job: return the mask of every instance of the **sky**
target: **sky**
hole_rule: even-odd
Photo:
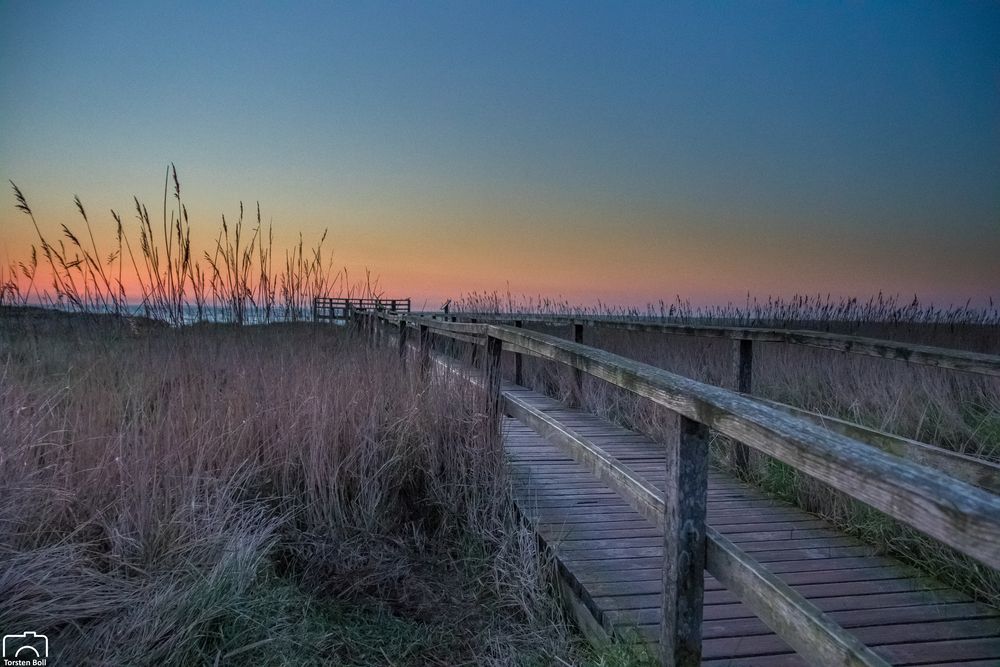
[[[427,306],[471,292],[499,292],[628,305],[685,297],[706,304],[799,293],[867,296],[882,291],[944,304],[1000,298],[1000,2],[637,2],[491,3],[0,2],[0,176],[23,189],[44,232],[57,237],[61,223],[79,224],[72,196],[81,196],[101,245],[110,250],[116,209],[135,236],[134,194],[161,215],[165,168],[176,164],[196,245],[210,249],[221,220],[259,202],[278,251],[302,238],[308,247],[328,229],[326,248],[355,277],[369,269],[389,297],[410,297]],[[0,264],[26,259],[36,234],[9,191],[0,202]]]

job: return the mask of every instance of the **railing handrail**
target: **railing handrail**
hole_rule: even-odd
[[[313,298],[313,319],[330,319],[333,315],[332,310],[344,309],[376,310],[385,309],[395,312],[407,313],[411,312],[411,298],[392,298],[370,297],[357,298],[353,297],[330,297],[318,296]]]
[[[711,526],[704,525],[705,570],[722,583],[792,647],[809,659],[832,665],[851,665],[884,666],[885,662],[813,604]],[[668,530],[666,497],[642,476],[579,433],[565,426],[542,410],[532,409],[525,401],[510,395],[506,400],[509,412],[563,448],[617,492],[626,498],[637,512],[663,529],[666,536]]]
[[[706,435],[710,428],[773,457],[865,503],[991,567],[1000,569],[1000,496],[886,452],[753,397],[703,383],[599,349],[538,332],[497,324],[448,322],[415,315],[374,313],[375,318],[398,324],[401,352],[405,352],[407,327],[420,329],[421,366],[428,364],[431,332],[469,342],[486,342],[487,362],[493,366],[490,392],[499,394],[498,361],[503,348],[563,364],[626,389],[681,415],[680,444],[666,449],[673,458],[664,497],[626,465],[567,429],[554,435],[608,484],[625,495],[638,511],[664,528],[666,554],[684,552],[684,558],[664,561],[664,627],[661,643],[666,664],[686,663],[700,657],[701,574],[682,569],[678,563],[699,563],[735,593],[792,646],[824,664],[885,665],[880,658],[795,591],[705,523]],[[559,427],[508,397],[509,411],[533,421],[552,436]]]
[[[498,314],[461,312],[450,314],[458,318],[472,318],[497,322],[520,321],[540,324],[561,325],[576,324],[701,337],[723,338],[792,344],[881,358],[990,376],[1000,377],[1000,355],[875,338],[808,330],[714,325],[701,325],[643,321],[638,319],[618,318],[607,316],[552,316],[527,313]]]
[[[993,493],[1000,493],[1000,464],[976,457],[889,433],[834,417],[813,412],[760,397],[754,396],[754,400],[788,413],[897,456],[943,472],[957,479],[985,489]],[[448,330],[450,337],[472,344],[484,344],[474,338],[478,335],[484,335],[488,330],[486,324],[437,321],[432,327],[440,331]],[[531,352],[509,344],[510,351],[522,354]],[[419,314],[410,317],[427,317]],[[740,392],[748,396],[750,392]]]
[[[935,471],[884,452],[867,444],[783,411],[753,397],[693,380],[616,354],[535,331],[494,324],[446,322],[423,316],[401,315],[393,319],[441,333],[493,337],[518,347],[519,351],[573,367],[639,395],[765,453],[872,506],[991,567],[1000,569],[1000,496]]]

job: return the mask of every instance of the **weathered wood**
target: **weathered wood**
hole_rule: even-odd
[[[516,318],[524,321],[556,326],[564,325],[571,320],[585,325],[687,336],[754,340],[760,342],[775,342],[793,344],[895,360],[911,363],[992,376],[1000,376],[1000,355],[988,354],[871,338],[806,330],[671,324],[619,318],[568,316],[564,317],[526,314],[504,315],[477,313],[476,318],[481,321],[505,322]]]
[[[471,323],[459,322],[435,321],[425,317],[413,315],[399,315],[398,319],[407,321],[413,326],[425,325],[432,329],[439,334],[447,332],[461,333],[469,335],[480,336],[485,336],[488,332],[489,325],[472,322]],[[379,316],[388,317],[387,315],[381,315]]]
[[[479,348],[475,345],[471,347],[471,353],[470,360],[473,367],[477,366],[479,359]],[[477,319],[472,319],[471,321],[472,325],[477,323]]]
[[[881,431],[844,420],[819,414],[774,401],[757,398],[763,403],[841,434],[876,447],[888,453],[941,471],[955,478],[985,489],[995,494],[1000,494],[1000,465],[990,461]]]
[[[663,517],[663,505],[658,496],[658,490],[625,466],[620,465],[614,458],[582,436],[578,435],[546,413],[533,408],[530,402],[505,393],[504,398],[506,411],[514,417],[557,445],[576,460],[585,465],[606,484],[616,491],[629,496],[629,501],[643,506],[638,511],[647,517]]]
[[[752,392],[753,346],[753,341],[749,339],[739,339],[734,345],[734,368],[736,380],[736,390],[741,393],[748,394]]]
[[[407,324],[405,320],[399,320],[398,325],[398,353],[405,366],[405,364],[407,353]]]
[[[468,334],[453,332],[438,332],[441,336],[472,345],[477,346],[485,345],[485,339],[482,337]]]
[[[579,406],[583,406],[583,372],[579,369],[573,369],[573,390],[572,399],[575,405]],[[582,323],[575,322],[572,324],[573,336],[573,341],[579,344],[583,344],[583,336],[584,328]]]
[[[882,666],[888,664],[858,640],[849,634],[827,615],[819,611],[802,596],[765,568],[761,567],[729,540],[713,529],[709,528],[710,538],[707,542],[707,569],[773,630],[794,648],[802,656],[814,664],[833,665],[857,665]]]
[[[993,568],[1000,568],[1000,497],[973,486],[900,459],[739,394],[699,382],[610,353],[537,332],[491,325],[490,334],[526,349],[536,356],[570,365],[633,392],[755,448],[870,505]]]
[[[668,583],[677,579],[677,573],[668,573],[672,550],[668,540],[673,530],[668,522],[668,501],[643,477],[578,432],[561,423],[547,412],[533,408],[530,399],[504,394],[508,412],[586,466],[630,503],[636,511],[662,528],[667,542],[663,552],[663,619],[674,618],[675,611],[667,607],[668,599],[676,595],[679,588]],[[741,581],[765,581],[767,589],[782,598],[783,604],[801,619],[798,625],[785,623],[774,630],[791,644],[803,646],[808,655],[824,656],[849,652],[852,660],[841,664],[881,665],[877,658],[854,640],[811,603],[796,593],[748,556],[742,549],[730,542],[718,548],[727,554],[736,553],[740,556],[730,568],[750,568],[753,572],[734,572],[727,570],[725,575]],[[671,462],[671,448],[667,448],[667,458],[665,487],[667,491],[677,483],[678,464]],[[585,560],[613,557],[617,550],[592,548],[587,552],[572,552]],[[661,652],[665,660],[670,656],[675,660],[685,658],[675,655],[678,641],[661,637]],[[571,517],[552,508],[545,510],[549,519],[572,525]],[[705,437],[708,428],[682,416],[682,429],[697,423],[696,432]],[[658,549],[630,546],[629,553],[655,555]],[[703,543],[715,541],[721,534],[710,528],[703,532]],[[587,508],[583,519],[587,521],[609,516]],[[700,445],[688,446],[687,451],[704,450],[707,482],[707,444]],[[749,548],[755,551],[770,546],[758,541]],[[823,545],[824,552],[831,553],[838,547]],[[532,484],[538,486],[540,482],[538,475],[532,475]],[[701,492],[701,498],[707,498],[707,492]],[[692,496],[686,495],[684,500],[689,501]],[[664,621],[663,633],[668,626]],[[776,624],[782,619],[773,619]]]
[[[671,667],[699,667],[701,660],[701,630],[704,588],[708,446],[708,429],[703,424],[681,416],[678,443],[666,447],[666,488],[663,519],[664,537],[663,593],[662,597],[663,619],[660,637],[662,664]]]
[[[572,583],[560,572],[557,576],[557,588],[564,607],[568,609],[571,615],[586,638],[593,644],[599,644],[608,642],[610,638],[606,630],[594,616],[590,609],[573,588]]]
[[[421,373],[425,375],[429,372],[431,352],[431,331],[429,326],[425,324],[419,324],[419,366]]]
[[[348,298],[314,297],[312,307],[313,321],[344,319],[351,319],[354,314],[371,312],[384,313],[387,309],[392,312],[410,312],[410,299],[399,299],[385,300],[378,298]]]
[[[565,571],[581,583],[584,598],[589,598],[591,606],[603,611],[597,613],[604,619],[605,627],[610,629],[620,624],[626,627],[636,624],[660,623],[662,611],[652,606],[660,596],[641,596],[643,606],[623,605],[605,606],[600,589],[590,582],[605,581],[608,573],[639,572],[654,572],[653,576],[660,576],[662,562],[654,558],[630,558],[623,560],[619,556],[613,560],[565,561]],[[707,580],[705,586],[719,593],[706,594],[705,618],[712,619],[707,627],[712,630],[712,638],[708,643],[708,655],[719,655],[730,649],[734,655],[754,655],[755,642],[763,641],[774,643],[773,639],[767,639],[755,625],[732,632],[718,632],[719,626],[726,618],[751,619],[751,611],[743,605],[737,605],[731,593],[723,593],[717,581],[711,587]],[[909,587],[902,593],[869,594],[875,590],[889,590],[885,586],[855,589],[845,585],[844,589],[855,594],[847,596],[819,598],[816,603],[832,610],[873,609],[884,606],[922,604],[924,609],[931,609],[935,605],[951,600],[966,600],[943,591],[931,593]],[[836,568],[838,563],[846,563],[854,567],[863,566],[867,563],[881,564],[887,561],[880,558],[825,558],[814,561],[783,561],[767,566],[778,572],[803,572],[810,577],[809,569],[800,566],[815,564],[827,569]],[[644,567],[658,569],[632,570],[624,565],[639,561],[649,561]],[[556,554],[561,558],[566,559],[565,542],[558,540]],[[823,586],[808,586],[811,580],[807,579],[796,583],[808,584],[802,588],[807,591],[819,590]],[[861,584],[871,578],[844,576],[843,581],[856,581]],[[995,612],[978,612],[977,618],[995,618]],[[542,534],[551,535],[553,528],[537,525]],[[726,637],[741,637],[750,634],[745,642],[731,641]],[[895,636],[892,627],[884,631],[887,641]],[[836,582],[836,578],[823,577],[815,583]],[[522,497],[521,502],[531,504],[530,495]],[[633,595],[613,600],[638,600]],[[802,664],[820,664],[813,660],[805,660]],[[967,617],[942,615],[942,619]],[[635,541],[624,538],[622,544],[630,544]],[[900,576],[905,576],[908,570],[900,569]],[[622,612],[611,611],[616,607],[622,607]],[[852,624],[855,628],[863,625],[856,621]],[[523,461],[518,455],[514,462]],[[623,577],[620,581],[632,581]],[[561,522],[555,519],[556,527]],[[819,595],[830,595],[827,591]]]
[[[514,359],[515,368],[514,379],[514,383],[518,385],[524,385],[523,376],[523,355],[519,352],[514,352]],[[523,324],[521,320],[516,320],[513,325],[517,328],[523,328]]]
[[[489,413],[496,424],[496,431],[499,432],[499,422],[501,414],[501,394],[500,390],[502,381],[501,371],[502,351],[502,340],[488,335],[486,339],[486,347],[484,363],[484,385],[486,389],[489,403]]]
[[[506,347],[564,363],[624,386],[676,411],[703,430],[709,425],[732,437],[739,437],[765,451],[769,448],[823,470],[823,462],[834,469],[845,462],[854,484],[873,484],[885,502],[896,502],[898,494],[913,509],[946,505],[956,499],[949,494],[972,488],[973,532],[992,525],[981,518],[991,506],[981,502],[994,497],[960,482],[942,484],[937,490],[943,493],[937,505],[928,499],[927,469],[896,461],[901,470],[885,463],[893,459],[880,452],[869,452],[870,457],[857,457],[859,443],[792,418],[756,400],[713,388],[655,369],[651,376],[643,364],[621,364],[618,358],[568,341],[513,328],[491,326],[486,330]],[[744,531],[733,535],[732,551],[738,556],[719,577],[735,577],[742,583],[722,582],[750,603],[756,593],[767,610],[757,612],[773,627],[778,626],[785,638],[806,655],[822,661],[846,659],[828,664],[882,664],[874,654],[867,654],[831,620],[748,557],[748,551],[760,562],[797,565],[804,558],[853,563],[870,549],[852,546],[858,542],[795,531],[786,538],[781,533]],[[643,513],[662,526],[666,524],[662,509],[667,505],[640,474],[617,461],[611,449],[627,454],[633,446],[617,447],[611,442],[620,431],[587,425],[586,420],[576,419],[547,399],[531,399],[524,390],[504,392],[508,406],[537,400],[545,407],[532,410],[537,423],[559,425],[549,429],[550,441],[562,440],[573,456],[596,471]],[[614,525],[636,527],[595,539],[581,533],[562,550],[565,565],[575,570],[620,563],[631,571],[647,571],[671,550],[651,541],[615,502],[598,505],[558,502],[545,502],[539,509],[548,520],[566,526],[586,526],[595,521],[612,521]],[[923,591],[914,580],[884,577],[877,581],[804,583],[800,588],[826,597],[853,590],[865,591],[864,599],[821,597],[824,609],[868,609],[875,598],[896,601]],[[533,475],[529,483],[537,490],[546,493],[577,487],[592,495],[595,491],[593,482],[564,482],[576,478],[559,460],[546,457],[540,476]],[[647,609],[661,597],[638,594],[644,586],[633,586],[630,594],[597,601],[608,609]],[[716,498],[712,516],[732,515],[737,521],[755,501],[736,501],[737,495],[717,490],[705,498]],[[714,587],[704,595],[714,618],[735,601],[736,597]],[[902,483],[883,483],[877,475],[891,476],[902,471]],[[711,655],[723,655],[727,639],[714,642]],[[704,541],[710,552],[720,543],[708,530]],[[956,520],[966,514],[968,507],[961,503],[951,509]],[[592,444],[590,436],[609,439],[609,450]],[[742,646],[741,655],[754,655],[754,641]],[[641,469],[645,459],[637,449],[632,458]],[[809,447],[819,450],[818,464],[810,456]],[[570,498],[566,491],[558,491],[552,498]],[[613,365],[619,370],[613,374],[603,364]],[[841,599],[851,606],[835,606]]]
[[[749,395],[752,391],[753,347],[753,341],[749,339],[739,339],[733,344],[735,387],[736,391]],[[731,444],[732,449],[731,454],[733,467],[740,475],[745,475],[749,469],[749,448],[741,443],[735,442]]]

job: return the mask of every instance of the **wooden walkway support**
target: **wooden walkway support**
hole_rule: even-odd
[[[665,448],[649,439],[527,389],[504,385],[504,397],[532,426],[510,416],[504,422],[504,442],[515,478],[518,504],[546,545],[554,551],[580,626],[597,637],[614,633],[627,636],[633,630],[652,645],[660,645],[664,583],[663,531],[557,444],[558,440],[580,439],[599,446],[663,493],[666,487]],[[718,471],[708,471],[706,523],[744,551],[891,665],[1000,664],[1000,611],[969,599],[844,535],[819,518],[768,496]],[[734,593],[713,576],[705,574],[701,630],[701,664],[755,667],[809,666],[817,663],[798,655]],[[534,430],[539,420],[560,425],[547,439]]]
[[[893,445],[877,448],[848,429],[831,429],[794,412],[573,342],[514,327],[444,322],[412,316],[397,318],[380,313],[378,320],[421,329],[421,360],[433,359],[429,336],[442,336],[487,348],[486,374],[460,366],[451,368],[487,388],[504,407],[504,440],[518,484],[518,504],[557,556],[571,604],[585,629],[600,635],[632,626],[660,651],[664,665],[777,665],[994,664],[1000,661],[1000,621],[996,611],[922,577],[811,516],[707,468],[707,435],[709,428],[778,459],[914,527],[992,568],[1000,567],[1000,500],[993,489],[991,464],[963,460],[954,467],[962,473],[954,478],[887,452]],[[678,435],[674,442],[659,443],[517,385],[500,383],[496,370],[502,350],[554,361],[628,389],[678,414]]]
[[[314,322],[327,321],[332,322],[346,320],[355,312],[366,312],[373,311],[395,313],[409,313],[411,309],[411,301],[408,297],[404,299],[315,297],[313,300],[312,315]]]
[[[742,370],[750,371],[743,363],[742,354],[750,352],[752,341],[800,345],[860,355],[877,357],[915,364],[924,365],[983,375],[1000,376],[1000,355],[988,354],[894,341],[817,331],[727,326],[674,324],[645,319],[613,317],[540,315],[527,313],[500,314],[494,313],[460,313],[454,316],[460,321],[503,323],[518,321],[552,326],[599,327],[709,338],[726,338],[746,344],[739,346],[737,362],[743,383]]]

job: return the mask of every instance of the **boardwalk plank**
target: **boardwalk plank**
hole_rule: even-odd
[[[719,471],[709,472],[708,522],[893,664],[1000,664],[1000,613],[917,573],[838,531],[819,518],[747,486]],[[522,512],[556,556],[563,574],[594,618],[608,630],[634,628],[654,646],[658,642],[661,607],[663,542],[661,532],[571,457],[518,422],[508,418],[503,423],[505,447],[515,483],[515,494]],[[714,578],[706,575],[705,588],[703,665],[802,665],[806,664]],[[531,391],[505,384],[504,391],[513,391],[621,459],[658,489],[664,485],[663,445]]]

